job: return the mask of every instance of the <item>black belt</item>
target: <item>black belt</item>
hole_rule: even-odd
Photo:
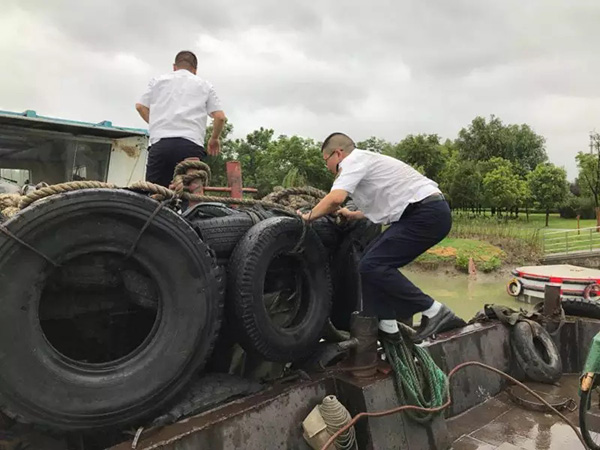
[[[441,193],[435,193],[428,196],[420,201],[415,203],[416,204],[424,204],[437,201],[444,201],[445,199],[444,195]]]
[[[406,208],[401,217],[405,217],[412,213],[419,205],[423,205],[428,203],[445,200],[444,194],[440,193],[434,193],[419,201],[414,203],[410,203]]]

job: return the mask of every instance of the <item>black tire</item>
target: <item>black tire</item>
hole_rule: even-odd
[[[561,303],[566,315],[577,316],[596,319],[600,319],[600,302],[594,300],[578,299],[564,298]]]
[[[318,219],[312,223],[312,227],[319,237],[324,246],[328,249],[335,249],[339,245],[341,236],[340,232],[338,231],[338,227],[335,223],[333,218],[329,217],[323,217]]]
[[[199,235],[203,242],[205,243],[214,251],[219,263],[223,263],[227,261],[231,255],[236,245],[254,224],[253,220],[249,215],[242,213],[208,219],[197,220],[191,223],[193,227]]]
[[[517,363],[524,372],[527,377],[534,381],[545,383],[553,383],[559,380],[562,375],[562,363],[560,355],[556,345],[549,334],[542,326],[535,322],[529,321],[521,321],[513,326],[511,332],[511,347]]]
[[[222,203],[207,202],[209,203],[200,203],[186,210],[182,215],[186,220],[191,221],[202,219],[205,219],[217,217],[222,217],[239,214],[240,212]]]
[[[287,217],[275,217],[263,221],[253,226],[238,244],[230,259],[228,267],[228,321],[234,328],[239,342],[246,351],[257,353],[269,361],[290,362],[309,354],[319,340],[330,312],[331,302],[331,282],[325,249],[313,229],[307,229],[302,253],[290,254],[302,237],[303,225],[299,219]],[[267,312],[266,298],[277,292],[283,292],[290,287],[300,290],[300,295],[291,295],[288,299],[294,298],[289,309],[293,311],[278,322],[281,316],[274,317]]]
[[[598,378],[597,374],[594,374],[591,388],[586,391],[580,389],[579,420],[579,425],[583,439],[591,450],[600,450],[600,437],[597,430],[591,431],[588,422],[588,412],[593,405],[598,410],[599,399],[598,398]],[[597,423],[596,414],[592,421]]]
[[[369,247],[381,234],[382,227],[380,224],[376,224],[367,219],[363,219],[347,223],[343,229],[344,235],[352,239],[356,248],[359,252],[361,256]]]
[[[359,267],[360,260],[369,247],[374,243],[381,234],[381,226],[373,223],[369,220],[364,220],[349,222],[344,229],[344,236],[332,258],[333,302],[331,320],[336,329],[350,331],[350,318],[353,312],[362,310],[362,297]]]
[[[361,254],[355,246],[351,237],[347,237],[341,244],[333,256],[331,264],[332,272],[333,297],[332,301],[331,322],[338,330],[350,331],[350,319],[353,312],[362,310],[362,299],[360,275],[358,265],[360,260]]]
[[[49,197],[34,204],[5,224],[10,231],[59,264],[66,266],[82,257],[101,254],[142,268],[156,286],[160,297],[149,333],[133,351],[115,360],[98,363],[78,361],[59,352],[43,329],[46,323],[38,314],[42,300],[46,302],[45,286],[56,270],[44,259],[4,235],[0,236],[0,351],[0,402],[5,412],[18,419],[64,430],[100,429],[137,423],[167,407],[202,368],[212,349],[221,322],[223,298],[219,288],[219,275],[209,250],[189,225],[170,209],[162,208],[141,236],[136,250],[129,259],[123,258],[158,204],[148,197],[123,190],[85,190]]]

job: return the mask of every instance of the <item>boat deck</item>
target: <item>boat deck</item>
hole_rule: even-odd
[[[457,450],[503,450],[518,449],[555,450],[578,449],[583,447],[573,430],[559,418],[553,414],[529,411],[522,408],[513,403],[505,392],[466,412],[448,421],[448,429],[453,442],[452,449]],[[558,386],[547,385],[532,383],[526,383],[536,391],[562,397],[572,398],[578,403],[578,375],[565,375]],[[578,425],[578,411],[563,410],[562,412],[576,425]]]

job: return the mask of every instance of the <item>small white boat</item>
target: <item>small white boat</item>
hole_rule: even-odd
[[[519,267],[512,271],[514,277],[507,285],[508,294],[525,303],[536,303],[544,298],[545,285],[550,284],[559,284],[561,288],[561,298],[566,299],[576,299],[597,300],[600,295],[600,270],[580,267],[566,264],[564,265],[547,265]]]

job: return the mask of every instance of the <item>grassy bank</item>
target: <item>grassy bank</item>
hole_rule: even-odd
[[[545,214],[529,214],[529,221],[523,213],[517,218],[500,219],[490,216],[473,216],[465,214],[455,213],[453,217],[453,226],[448,238],[420,257],[415,263],[426,268],[433,268],[443,265],[453,265],[461,270],[466,270],[468,266],[468,258],[472,257],[479,271],[491,271],[503,266],[515,266],[527,264],[536,264],[542,255],[541,248],[541,237],[546,230],[565,229],[576,229],[578,225],[576,219],[563,219],[557,214],[551,214],[549,222],[549,227],[545,228]],[[595,220],[580,220],[579,228],[586,228],[595,226]]]
[[[432,269],[450,265],[464,272],[468,272],[469,260],[472,258],[478,271],[491,272],[500,268],[506,259],[506,253],[500,248],[482,240],[453,238],[449,237],[419,257],[415,262],[420,267]]]

